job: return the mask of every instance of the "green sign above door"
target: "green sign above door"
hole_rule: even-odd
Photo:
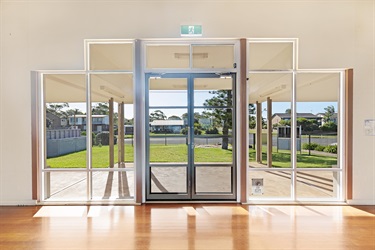
[[[181,25],[181,31],[180,29],[181,36],[202,36],[202,25]]]

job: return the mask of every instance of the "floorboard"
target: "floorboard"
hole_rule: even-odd
[[[21,207],[0,207],[0,249],[158,249],[162,250],[169,249],[177,250],[182,249],[260,249],[326,249],[375,250],[375,206],[277,206],[273,205],[267,206],[224,204],[149,204],[140,206],[43,206]]]

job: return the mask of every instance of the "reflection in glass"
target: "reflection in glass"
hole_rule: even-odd
[[[340,172],[326,171],[297,171],[297,177],[296,194],[297,198],[338,198],[338,185],[340,176]]]
[[[232,167],[227,166],[223,167],[205,166],[195,166],[196,176],[196,193],[204,192],[225,193],[232,193]]]
[[[153,166],[150,171],[151,177],[151,193],[187,193],[187,167],[178,167],[171,165],[171,167],[157,167]]]

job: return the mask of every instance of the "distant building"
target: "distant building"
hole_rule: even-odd
[[[284,120],[286,121],[291,120],[291,114],[287,113],[274,113],[272,117],[272,124],[276,124],[280,123],[280,121]],[[301,118],[310,119],[316,120],[319,125],[321,124],[322,117],[315,115],[311,113],[297,113],[297,118]]]
[[[46,114],[46,125],[48,129],[58,129],[66,127],[68,124],[68,122],[66,118],[62,118],[58,116],[55,114],[51,113],[47,111]]]
[[[109,131],[109,116],[107,115],[92,115],[92,132],[97,133],[101,132],[102,131]],[[77,115],[73,116],[69,116],[69,125],[79,129],[82,130],[86,130],[86,126],[87,122],[86,119],[86,115]]]
[[[338,118],[338,114],[336,113],[334,113],[330,119],[331,119],[331,121],[337,125]],[[325,123],[324,120],[325,113],[318,113],[317,116],[320,117],[321,117],[321,123],[319,124],[320,126],[324,124]]]
[[[177,134],[181,132],[181,131],[184,127],[184,120],[155,120],[150,123],[150,132],[157,133],[173,133]]]

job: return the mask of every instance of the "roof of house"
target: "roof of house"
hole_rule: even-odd
[[[311,113],[297,113],[297,118],[315,119],[319,118],[320,117]],[[287,113],[276,113],[271,117],[280,116],[278,117],[286,119],[289,118],[289,119],[291,118],[291,114]]]
[[[71,118],[75,118],[73,117],[80,118],[86,118],[86,115],[74,115],[76,116],[73,115],[68,117]],[[109,116],[107,115],[92,115],[92,118],[103,118]]]
[[[184,120],[155,120],[151,122],[150,121],[151,126],[183,126],[184,124]]]

